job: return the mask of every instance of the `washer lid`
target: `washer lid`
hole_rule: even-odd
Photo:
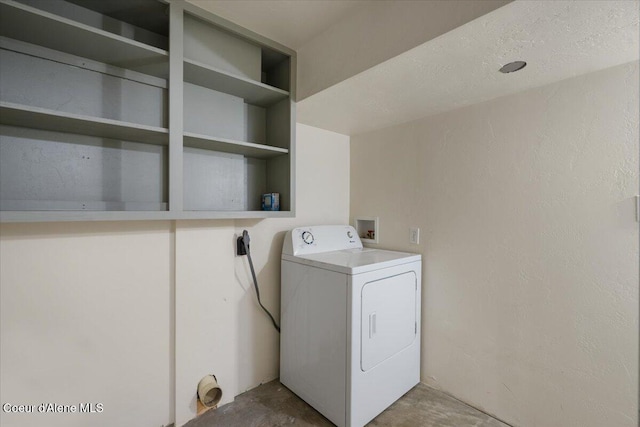
[[[347,274],[357,274],[420,260],[422,255],[401,252],[366,248],[360,249],[348,249],[298,256],[294,256],[283,254],[282,259]]]

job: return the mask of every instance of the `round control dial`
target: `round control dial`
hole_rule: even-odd
[[[304,231],[301,236],[303,241],[307,244],[312,244],[314,241],[314,237],[311,232],[307,231]]]
[[[346,232],[348,233],[347,234],[348,238],[351,238],[349,239],[353,238],[353,234],[350,230]]]

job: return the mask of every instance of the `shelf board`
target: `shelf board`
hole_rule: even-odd
[[[186,211],[177,212],[155,210],[141,211],[136,210],[122,211],[97,211],[83,210],[71,211],[59,210],[45,211],[25,210],[23,211],[0,211],[0,222],[4,223],[17,222],[50,222],[73,221],[108,221],[131,220],[174,220],[197,219],[235,219],[290,218],[294,217],[294,213],[290,211]]]
[[[219,70],[214,67],[189,59],[184,59],[184,81],[190,83],[242,98],[248,103],[257,106],[266,107],[289,97],[289,92],[246,78],[238,76]]]
[[[240,154],[249,157],[265,159],[286,154],[289,152],[287,149],[260,144],[232,140],[185,132],[183,138],[183,144],[185,147],[196,148],[229,153]]]
[[[50,13],[10,0],[0,0],[0,35],[105,63],[132,70],[139,69],[148,74],[167,79],[168,71],[168,55],[167,51],[154,47]]]
[[[295,216],[293,212],[289,211],[195,211],[185,210],[179,214],[181,219],[240,219],[263,218],[291,218]]]
[[[0,123],[4,125],[32,128],[36,129],[85,135],[120,140],[132,141],[160,145],[168,145],[168,130],[164,128],[144,125],[108,119],[79,115],[6,102],[0,102]]]
[[[0,211],[0,222],[5,223],[49,222],[82,221],[109,221],[132,220],[173,220],[175,215],[168,211]]]
[[[61,212],[70,211],[75,212],[79,211],[94,212],[110,212],[114,211],[133,212],[158,212],[167,211],[168,206],[167,203],[153,202],[119,202],[115,201],[111,202],[103,201],[71,201],[49,200],[1,200],[0,203],[3,213],[15,211],[38,212]]]

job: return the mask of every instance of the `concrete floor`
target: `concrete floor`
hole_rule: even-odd
[[[218,426],[239,427],[309,426],[330,427],[334,425],[276,380],[260,386],[236,397],[234,402],[207,412],[186,424],[185,427],[209,427]],[[402,397],[380,415],[370,422],[367,426],[412,427],[509,427],[509,426],[445,394],[420,383]]]

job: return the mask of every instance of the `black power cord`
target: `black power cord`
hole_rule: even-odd
[[[237,244],[237,255],[247,255],[252,276],[257,297],[258,302],[260,306],[270,318],[275,329],[280,333],[280,328],[272,315],[268,310],[261,302],[260,294],[256,276],[255,271],[250,252],[250,239],[248,231],[244,229],[242,237],[238,237]]]

